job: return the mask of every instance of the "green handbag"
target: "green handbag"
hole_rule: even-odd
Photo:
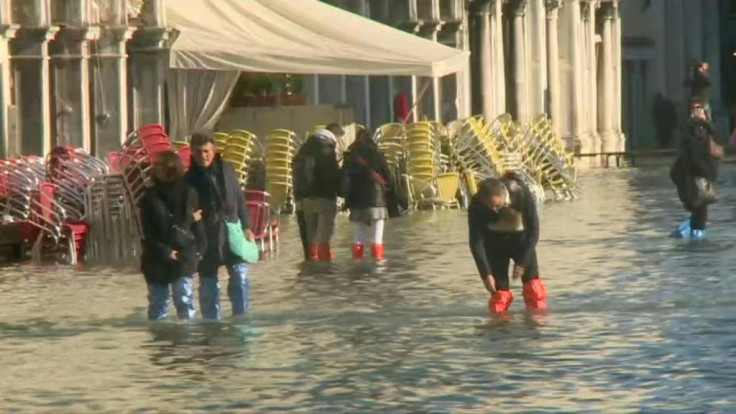
[[[239,221],[233,223],[227,222],[226,223],[228,234],[228,242],[231,252],[235,255],[241,258],[248,264],[253,264],[258,262],[260,253],[259,249],[256,243],[247,239]]]

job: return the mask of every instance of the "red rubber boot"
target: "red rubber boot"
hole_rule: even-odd
[[[500,290],[495,292],[491,297],[489,301],[489,308],[490,312],[494,314],[498,314],[507,312],[513,301],[513,295],[511,291],[507,290]]]
[[[363,259],[364,257],[364,246],[363,244],[355,243],[352,248],[352,253],[353,259]]]
[[[317,255],[318,260],[323,261],[333,261],[334,259],[334,254],[332,251],[329,243],[322,243],[324,244],[319,244],[317,248]]]
[[[535,278],[524,284],[523,289],[523,295],[527,310],[543,310],[547,308],[547,295],[546,288],[542,280],[538,278]]]
[[[377,260],[384,260],[385,258],[385,249],[383,244],[376,244],[372,245],[372,257]]]
[[[318,259],[318,250],[319,252],[318,245],[316,244],[311,244],[310,247],[310,257],[312,261],[317,261]]]

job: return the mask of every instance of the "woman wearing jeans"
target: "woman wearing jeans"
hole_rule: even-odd
[[[158,155],[153,171],[154,185],[146,192],[141,201],[140,212],[143,234],[142,246],[141,269],[148,286],[149,299],[148,320],[162,320],[167,318],[170,294],[169,289],[173,292],[174,303],[179,319],[191,319],[195,313],[192,276],[196,271],[199,253],[204,251],[205,236],[200,222],[201,214],[198,210],[197,195],[183,179],[185,170],[177,154],[170,152],[165,152]]]
[[[386,198],[386,192],[390,191],[391,175],[385,158],[373,140],[370,131],[362,130],[358,135],[346,154],[342,173],[346,180],[347,188],[343,189],[345,193],[346,205],[350,212],[350,221],[353,227],[354,238],[353,251],[353,259],[363,259],[365,246],[370,243],[372,257],[379,260],[384,260],[383,230],[385,221],[388,217]]]

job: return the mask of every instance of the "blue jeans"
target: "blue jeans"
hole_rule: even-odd
[[[170,284],[148,284],[148,298],[149,302],[148,311],[148,320],[164,320],[168,317],[168,313],[170,294],[173,296],[178,318],[184,320],[191,319],[195,316],[195,311],[193,291],[193,278],[190,276],[185,276]]]
[[[231,266],[227,266],[227,270],[229,275],[228,290],[228,294],[232,307],[233,316],[245,315],[249,308],[249,289],[248,266],[245,262]],[[217,320],[221,319],[222,315],[220,303],[220,284],[217,277],[217,268],[200,272],[200,288],[199,286],[200,305],[203,318]]]

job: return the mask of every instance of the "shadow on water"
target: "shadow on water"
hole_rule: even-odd
[[[467,215],[456,211],[424,212],[389,222],[386,235],[387,262],[350,260],[350,230],[345,216],[339,218],[334,243],[337,259],[333,264],[303,264],[292,217],[283,217],[281,251],[252,269],[252,313],[247,319],[152,323],[145,321],[146,290],[135,263],[74,269],[61,266],[9,266],[0,268],[0,348],[2,411],[27,412],[373,412],[729,412],[736,403],[732,386],[736,370],[736,298],[733,226],[736,174],[726,169],[719,183],[722,202],[712,208],[708,241],[694,243],[666,238],[668,232],[686,218],[664,169],[588,172],[581,177],[582,198],[573,203],[549,204],[544,207],[539,256],[550,296],[548,313],[525,313],[519,282],[513,286],[515,299],[510,316],[489,318],[485,294],[467,248]],[[225,314],[230,308],[224,296]]]

